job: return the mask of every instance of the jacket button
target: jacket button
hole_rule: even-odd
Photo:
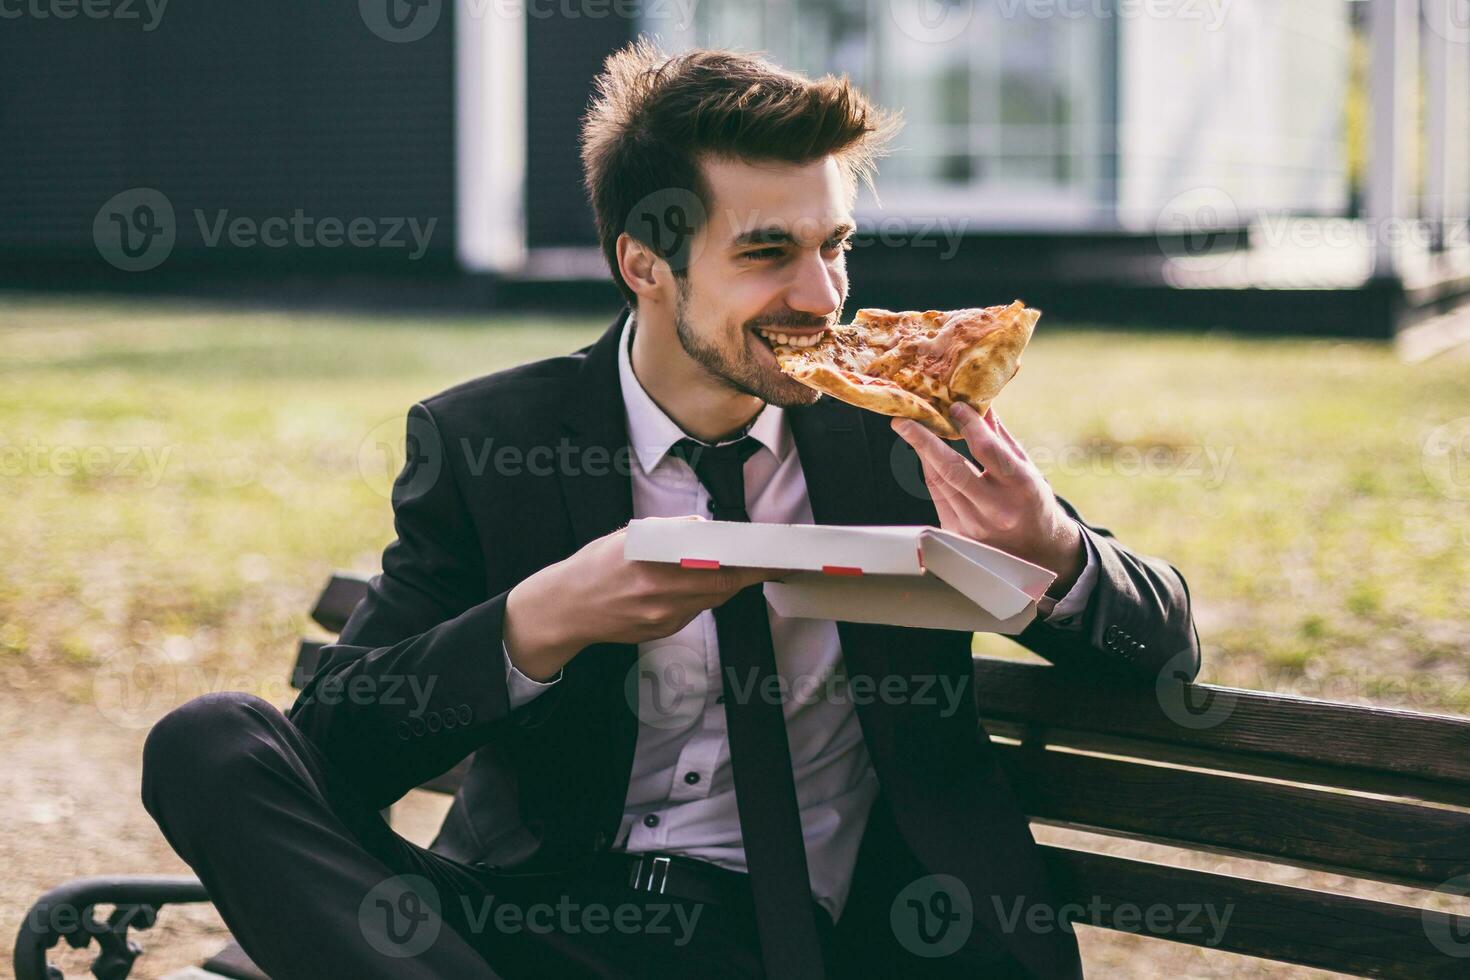
[[[400,721],[395,727],[396,735],[402,740],[407,740],[411,738],[411,733],[407,721]]]
[[[419,717],[415,717],[410,719],[408,724],[413,735],[417,736],[421,736],[425,734],[425,723],[423,719]]]
[[[442,729],[443,725],[443,720],[438,712],[433,712],[428,715],[426,719],[426,725],[429,732],[436,733]]]
[[[458,718],[461,724],[468,725],[473,719],[473,712],[471,708],[468,704],[461,704],[457,710]]]

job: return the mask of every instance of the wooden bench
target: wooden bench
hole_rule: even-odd
[[[1166,680],[1150,688],[1070,674],[1050,666],[977,657],[975,675],[979,710],[1023,808],[1038,823],[1187,849],[1197,855],[1241,857],[1460,896],[1470,893],[1470,719],[1354,705]],[[1063,919],[1360,976],[1402,978],[1470,977],[1470,917],[1105,853],[1083,845],[1041,844],[1056,883]],[[28,915],[16,942],[15,971],[19,980],[57,980],[60,972],[46,973],[45,952],[61,938],[80,948],[92,937],[103,946],[98,976],[122,980],[138,951],[125,929],[149,927],[162,904],[208,900],[197,880],[186,878],[84,878],[48,892],[32,911],[70,903],[92,921],[92,904],[114,904],[122,928],[93,921],[87,930],[46,928],[47,915]],[[328,632],[339,632],[367,586],[360,577],[334,575],[310,615]],[[232,942],[190,976],[263,977]],[[293,686],[303,687],[318,665],[324,641],[302,639],[292,674]],[[435,792],[454,792],[467,763],[423,786]]]

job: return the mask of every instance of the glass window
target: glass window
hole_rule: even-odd
[[[883,162],[877,185],[888,211],[957,211],[1008,222],[1001,212],[1057,213],[1070,223],[1085,222],[1110,200],[1105,155],[1111,145],[1112,25],[1089,14],[1062,16],[1054,11],[1085,8],[1046,7],[1054,16],[1035,17],[1014,0],[704,0],[686,26],[646,17],[642,27],[672,50],[702,45],[764,51],[780,63],[808,74],[845,73],[880,103],[904,110],[905,124],[891,156]]]

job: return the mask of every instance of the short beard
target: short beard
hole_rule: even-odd
[[[772,377],[763,372],[757,363],[742,351],[737,355],[703,338],[691,324],[688,317],[689,291],[687,279],[680,277],[676,281],[676,301],[674,315],[676,334],[685,352],[716,381],[733,390],[783,408],[791,408],[813,404],[821,393],[780,374]],[[744,344],[752,343],[749,333],[743,326],[738,335]]]

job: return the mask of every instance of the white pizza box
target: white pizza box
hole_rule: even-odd
[[[647,518],[630,521],[625,540],[626,559],[679,563],[687,567],[755,567],[792,570],[790,577],[764,583],[765,594],[773,609],[781,616],[1011,634],[1020,633],[1036,615],[1037,603],[1056,576],[1052,572],[999,550],[932,526],[847,526],[768,524],[678,518]]]

